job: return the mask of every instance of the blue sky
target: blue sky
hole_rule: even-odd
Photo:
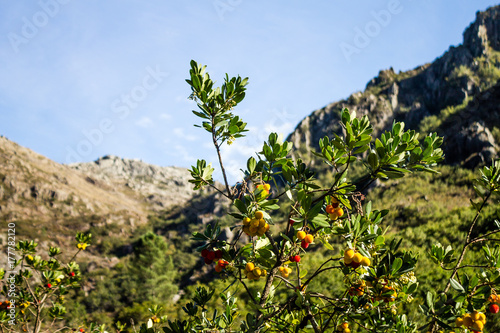
[[[475,18],[475,12],[498,3],[486,0],[402,0],[316,1],[198,0],[186,1],[156,0],[152,1],[136,0],[82,1],[70,0],[12,1],[2,0],[0,7],[0,134],[60,163],[94,160],[100,156],[111,154],[164,166],[174,165],[188,167],[200,158],[216,162],[208,133],[192,126],[197,120],[191,112],[196,106],[187,99],[191,91],[185,82],[191,58],[207,66],[212,78],[221,83],[224,73],[250,77],[247,97],[235,111],[248,123],[249,132],[246,138],[223,150],[233,182],[248,156],[260,146],[271,130],[288,135],[299,121],[316,109],[363,89],[368,81],[382,69],[408,70],[433,60],[453,45],[461,44],[463,31]]]

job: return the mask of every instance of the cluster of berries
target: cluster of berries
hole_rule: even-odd
[[[494,294],[491,294],[488,299],[489,302],[491,303],[489,307],[489,311],[494,314],[498,313],[500,309],[499,305],[496,303],[499,303],[500,301],[500,297]]]
[[[11,304],[9,300],[4,300],[6,301],[0,302],[0,308],[1,310],[5,310],[10,307]]]
[[[343,322],[343,323],[337,326],[337,332],[350,333],[351,331],[349,327],[349,323],[347,322]]]
[[[394,287],[385,285],[380,292],[380,296],[375,299],[378,301],[383,301],[387,303],[396,300],[397,296],[397,292],[395,291]]]
[[[288,259],[292,262],[298,262],[296,263],[300,262],[301,258],[299,255],[294,255],[296,256],[292,256]]]
[[[360,282],[352,286],[349,291],[349,295],[353,296],[357,296],[359,297],[364,295],[366,286],[366,282],[363,280],[360,281]]]
[[[290,267],[282,266],[278,268],[280,269],[279,270],[282,277],[287,278],[291,274],[292,270]]]
[[[456,326],[459,327],[466,326],[464,327],[469,328],[472,330],[476,332],[481,332],[486,322],[486,317],[484,313],[476,311],[475,311],[471,313],[467,313],[461,317],[458,317],[455,322]]]
[[[218,260],[216,259],[221,259],[223,254],[221,250],[216,250],[216,251],[205,249],[204,248],[201,252],[201,255],[204,259],[205,264],[209,265],[213,263],[213,261]]]
[[[311,234],[309,234],[302,230],[301,230],[297,232],[297,238],[302,241],[301,243],[301,247],[304,249],[306,249],[310,246],[308,245],[314,242],[314,236]]]
[[[264,183],[264,184],[259,185],[258,184],[257,189],[263,190],[262,191],[266,196],[269,195],[271,186],[269,184]]]
[[[265,221],[263,211],[257,211],[252,219],[245,217],[243,220],[243,230],[247,235],[252,237],[255,236],[263,236],[270,228],[269,224]]]
[[[219,260],[218,261],[215,267],[215,271],[218,273],[220,273],[229,263],[225,260],[221,260],[223,259]]]
[[[246,277],[250,280],[258,280],[260,277],[265,276],[267,275],[267,271],[258,267],[255,266],[254,263],[250,262],[248,262],[245,267],[246,273]]]
[[[333,221],[337,220],[339,217],[343,216],[344,212],[340,205],[339,201],[334,197],[331,197],[331,204],[327,205],[326,207],[326,211],[329,215],[330,219]]]
[[[371,262],[369,258],[362,255],[358,252],[356,252],[352,249],[346,249],[344,253],[344,264],[347,266],[351,266],[352,268],[356,268],[360,266],[360,265],[365,266],[370,266]]]

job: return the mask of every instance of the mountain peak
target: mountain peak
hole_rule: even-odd
[[[485,55],[489,47],[496,51],[500,51],[500,4],[489,8],[482,12],[478,11],[476,14],[476,20],[463,32],[464,40],[463,45],[471,52],[474,57]]]
[[[475,21],[464,31],[464,44],[451,48],[432,63],[419,66],[409,71],[396,73],[392,68],[380,71],[378,75],[367,83],[365,91],[354,93],[347,99],[332,103],[314,112],[299,123],[287,140],[292,141],[299,152],[318,148],[319,139],[332,133],[341,134],[340,117],[340,110],[344,108],[354,111],[360,116],[368,115],[374,128],[373,136],[377,136],[382,132],[391,128],[393,121],[404,121],[408,127],[425,134],[435,132],[445,137],[445,152],[461,152],[460,156],[447,159],[447,163],[455,164],[467,162],[467,166],[476,166],[469,161],[487,162],[498,153],[500,137],[500,119],[487,114],[486,110],[499,110],[494,100],[495,86],[500,78],[500,6],[494,6],[483,12],[478,12]],[[316,164],[315,157],[311,156],[311,165]],[[448,126],[451,119],[455,121],[453,127]],[[474,144],[463,144],[468,140]],[[483,108],[474,107],[479,103]],[[464,147],[456,147],[460,143]]]

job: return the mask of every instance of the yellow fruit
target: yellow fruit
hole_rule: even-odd
[[[463,322],[463,318],[459,317],[457,317],[455,321],[455,326],[460,327],[464,324]]]
[[[367,257],[362,257],[361,261],[360,262],[361,265],[364,266],[370,266],[371,263],[369,258]]]
[[[270,228],[269,224],[266,223],[265,228],[265,232],[267,232]]]
[[[306,236],[307,235],[306,232],[301,230],[302,231],[298,231],[297,233],[297,237],[299,240],[303,240]]]
[[[360,253],[355,253],[353,257],[352,256],[352,261],[354,261],[356,263],[360,263],[363,257]]]
[[[348,328],[346,328],[342,331],[345,333],[349,333],[352,331]]]
[[[254,218],[258,220],[262,219],[264,216],[263,212],[262,211],[259,211],[255,212]]]
[[[269,192],[271,187],[269,184],[264,184],[263,187],[265,190]]]
[[[344,264],[347,265],[351,264],[352,263],[352,259],[350,258],[348,258],[344,257]]]
[[[471,328],[474,330],[478,331],[482,331],[482,330],[484,326],[484,324],[480,321],[474,321]]]
[[[259,227],[258,232],[259,236],[260,236],[264,235],[266,231],[266,227],[264,225],[263,227]]]
[[[250,230],[249,226],[244,226],[243,228],[243,232],[248,235],[250,234]]]
[[[471,317],[473,321],[481,320],[480,319],[480,313],[478,311],[474,311],[473,313],[472,311]]]
[[[337,214],[333,213],[331,213],[330,215],[329,213],[330,220],[334,221],[338,219],[339,216]]]
[[[261,276],[262,272],[263,271],[259,268],[258,267],[254,268],[255,269],[251,271],[257,276]]]
[[[281,266],[280,268],[279,266],[279,270],[282,274],[283,271],[284,273],[285,267]]]
[[[253,227],[257,227],[258,229],[260,222],[260,220],[259,219],[255,219],[255,218],[250,221],[250,226]]]
[[[260,219],[259,222],[259,228],[261,228],[265,226],[266,222],[264,219]]]
[[[484,325],[486,322],[486,317],[484,313],[480,312],[479,313],[479,318],[478,320],[482,322],[483,322]]]
[[[245,267],[246,271],[250,272],[254,270],[255,269],[255,265],[251,262],[248,262]]]
[[[345,322],[341,324],[341,328],[344,329],[349,327],[349,323],[347,322]]]
[[[473,319],[471,318],[469,314],[465,314],[467,315],[464,315],[463,320],[463,325],[469,328],[470,327],[471,327],[473,323]]]
[[[311,243],[314,241],[314,236],[310,234],[307,234],[304,238],[304,240],[305,242],[310,244]]]
[[[355,253],[353,249],[349,249],[345,250],[344,254],[344,258],[347,258],[352,259]]]
[[[293,270],[289,267],[286,267],[285,269],[287,274],[290,274],[292,271]]]
[[[498,296],[494,294],[491,294],[488,299],[488,302],[493,303],[497,302],[498,298]]]
[[[251,226],[249,229],[251,234],[253,234],[253,235],[257,233],[258,229],[258,226]]]
[[[243,225],[245,225],[245,226],[250,224],[251,220],[250,218],[246,217],[243,219]]]
[[[263,269],[261,273],[261,276],[266,276],[267,274],[267,270]]]
[[[337,207],[336,209],[335,207],[335,214],[339,217],[343,216],[344,214],[344,212],[342,208],[341,207]]]

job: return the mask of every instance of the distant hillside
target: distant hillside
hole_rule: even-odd
[[[483,12],[478,12],[475,21],[465,30],[463,44],[456,47],[452,47],[433,62],[406,72],[395,73],[393,69],[383,70],[368,83],[364,91],[355,93],[344,100],[332,103],[316,111],[301,121],[288,138],[300,152],[306,153],[311,149],[317,149],[319,139],[334,132],[339,133],[341,129],[339,123],[340,110],[346,108],[356,111],[358,115],[368,115],[374,126],[375,136],[389,128],[394,121],[404,121],[408,127],[420,131],[423,135],[434,130],[445,137],[446,163],[471,166],[490,161],[493,156],[498,155],[500,138],[500,106],[498,102],[499,90],[498,81],[500,77],[500,6],[494,6]],[[311,155],[311,164],[316,163]]]
[[[16,234],[20,240],[30,238],[35,239],[45,249],[48,245],[48,240],[55,242],[64,249],[71,243],[76,231],[98,230],[101,235],[96,235],[96,245],[107,243],[107,235],[120,236],[124,239],[128,238],[136,228],[147,225],[151,214],[178,206],[185,207],[195,194],[188,180],[190,176],[188,169],[173,167],[161,167],[150,165],[140,161],[123,159],[111,156],[101,158],[94,162],[76,164],[69,166],[59,164],[11,141],[4,137],[0,137],[0,221],[5,222],[16,222]],[[0,247],[6,245],[6,233],[0,233]],[[89,252],[98,255],[98,248],[92,247]]]

